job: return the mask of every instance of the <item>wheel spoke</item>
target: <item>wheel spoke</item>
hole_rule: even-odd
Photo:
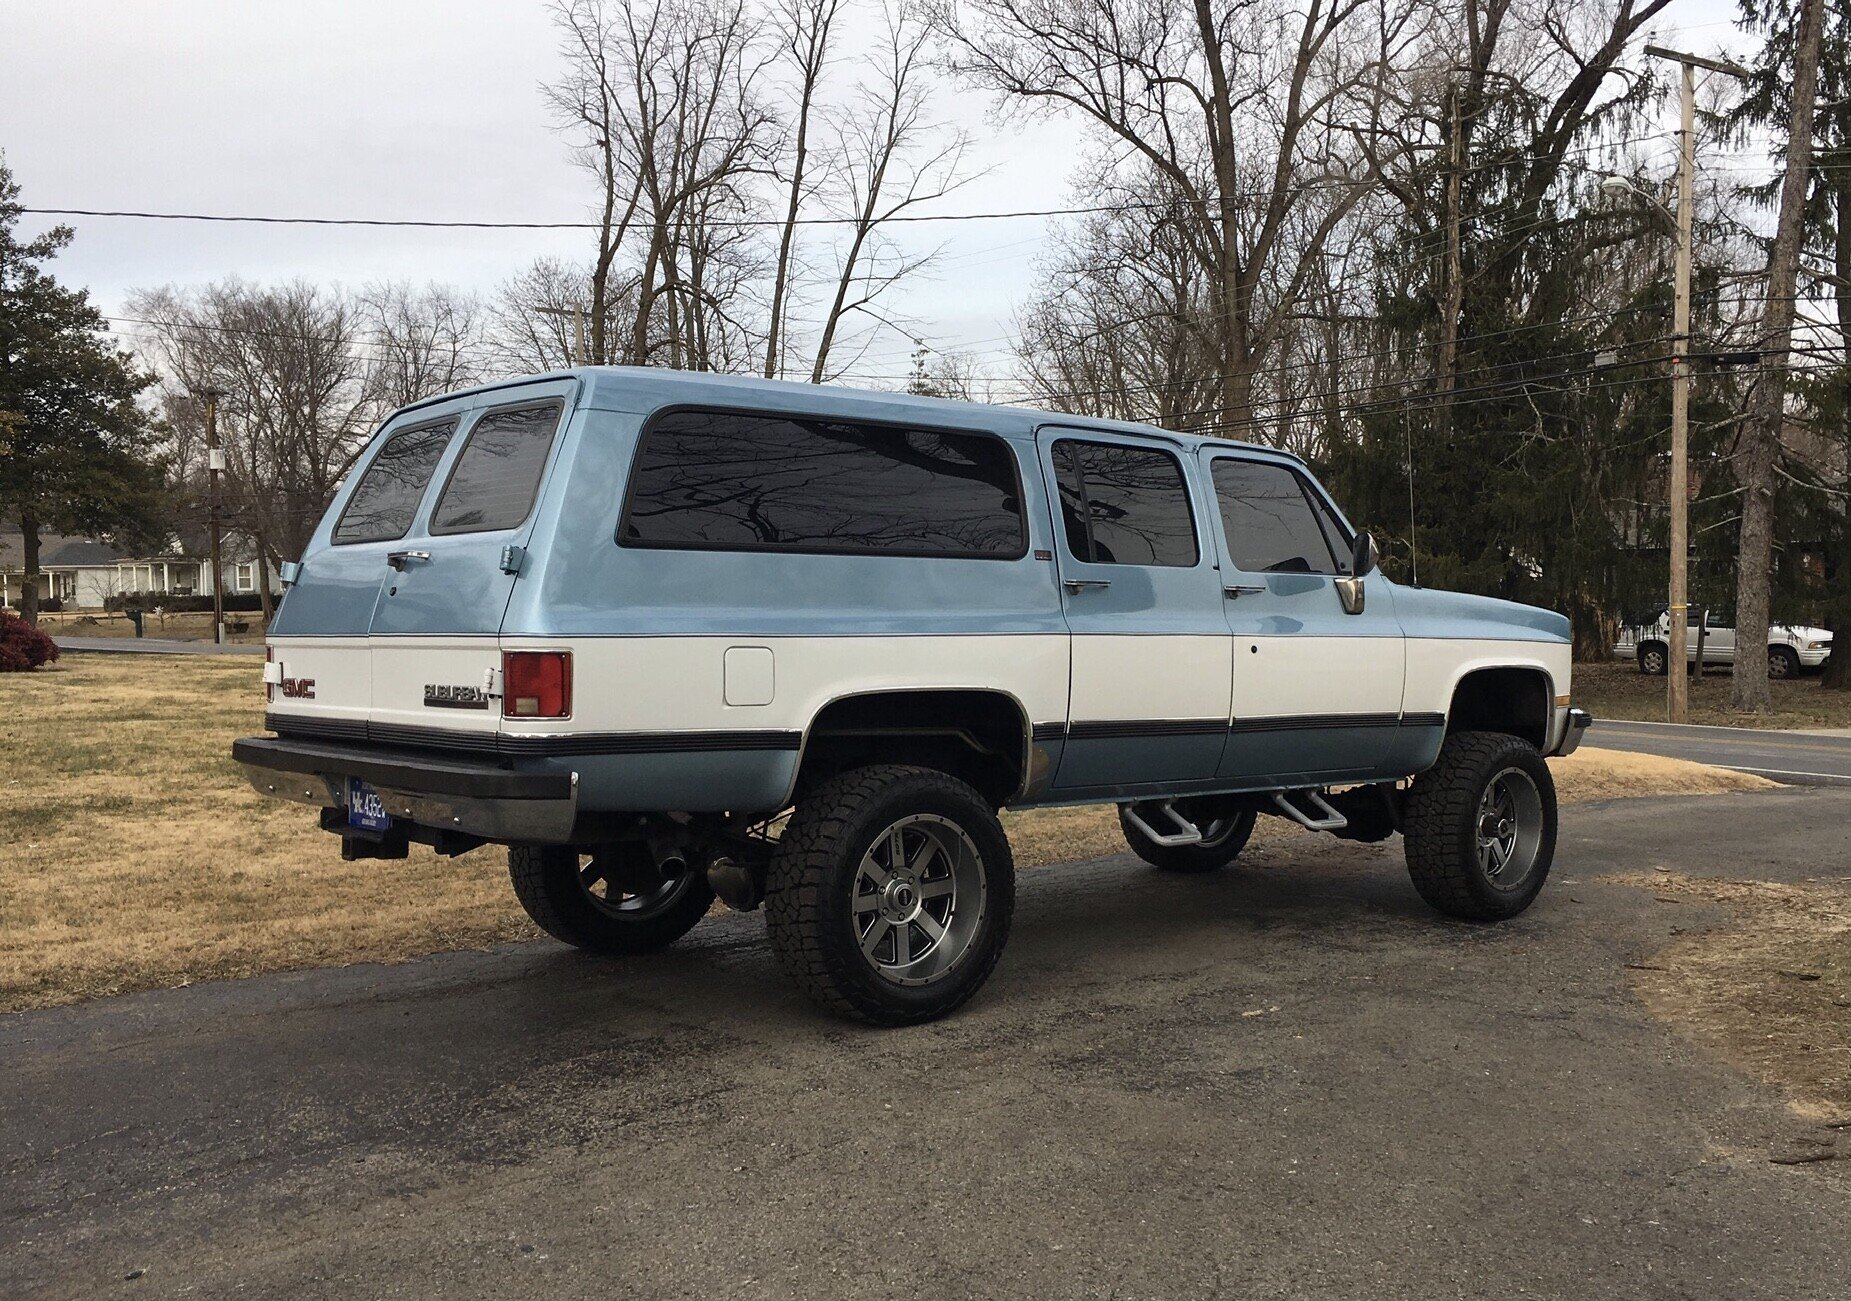
[[[896,827],[891,832],[888,839],[888,868],[890,872],[898,872],[904,870],[906,863],[906,857],[904,845],[904,828]]]
[[[864,954],[871,960],[876,960],[874,951],[891,928],[889,923],[883,919],[877,918],[863,937],[861,943],[861,948]]]
[[[924,931],[931,941],[935,943],[943,939],[945,934],[945,928],[929,913],[922,911],[914,919],[914,923]]]
[[[858,915],[876,911],[880,906],[880,895],[876,892],[859,894],[854,897],[852,911]]]
[[[871,849],[864,856],[859,868],[860,875],[867,877],[877,890],[885,887],[891,879],[891,874],[876,861],[873,850]]]
[[[907,866],[915,878],[922,876],[938,859],[942,853],[940,844],[936,838],[930,835],[924,835],[922,847]]]
[[[891,929],[895,940],[895,948],[894,965],[903,966],[911,962],[910,935],[911,924],[903,922],[894,925]]]
[[[921,883],[919,890],[921,900],[931,900],[952,895],[955,890],[955,879],[950,876]]]
[[[587,890],[603,878],[604,870],[596,858],[580,869],[581,882]]]

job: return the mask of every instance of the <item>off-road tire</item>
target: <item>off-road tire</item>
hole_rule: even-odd
[[[509,872],[516,896],[533,922],[554,938],[584,950],[615,956],[654,952],[678,940],[707,914],[715,898],[704,877],[696,874],[661,908],[627,917],[600,909],[581,881],[578,850],[560,846],[516,846],[509,849]]]
[[[1802,666],[1796,651],[1787,646],[1773,646],[1769,648],[1768,659],[1769,668],[1768,675],[1771,680],[1793,680],[1800,676]]]
[[[897,765],[875,765],[851,771],[825,782],[799,803],[777,846],[768,874],[765,908],[769,940],[784,969],[814,1002],[840,1016],[884,1027],[920,1023],[948,1015],[964,1003],[987,981],[1004,948],[1014,912],[1014,875],[1011,849],[992,805],[968,784],[937,770]],[[887,828],[915,813],[947,819],[967,836],[980,856],[984,879],[982,913],[975,932],[953,965],[926,985],[903,986],[883,977],[860,949],[852,909],[861,860]]]
[[[1669,650],[1666,644],[1658,642],[1647,642],[1639,647],[1637,658],[1641,673],[1650,676],[1662,676],[1667,673],[1669,660]]]
[[[1224,834],[1207,843],[1183,846],[1163,846],[1154,842],[1126,818],[1121,808],[1119,818],[1122,832],[1130,850],[1146,863],[1161,870],[1183,874],[1200,873],[1220,869],[1237,859],[1249,839],[1257,819],[1255,811],[1245,810],[1232,816],[1232,824]]]
[[[1403,827],[1407,865],[1416,890],[1431,907],[1449,916],[1472,921],[1496,921],[1518,916],[1533,902],[1547,878],[1557,837],[1556,791],[1546,763],[1535,747],[1520,738],[1500,733],[1460,731],[1446,737],[1435,765],[1416,778],[1408,794]],[[1500,888],[1481,867],[1478,849],[1480,803],[1494,778],[1513,767],[1529,777],[1540,799],[1540,838],[1532,865],[1517,889]]]

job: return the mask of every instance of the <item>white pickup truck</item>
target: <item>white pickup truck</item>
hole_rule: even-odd
[[[1789,679],[1822,666],[1832,652],[1833,634],[1828,630],[1807,626],[1778,626],[1769,629],[1768,650],[1768,673],[1772,679]],[[1636,661],[1642,674],[1665,675],[1670,658],[1668,613],[1660,613],[1655,619],[1623,628],[1613,650],[1615,658]],[[1703,666],[1732,666],[1737,658],[1736,630],[1727,623],[1710,622],[1700,627],[1698,611],[1692,610],[1687,616],[1686,663],[1696,664],[1701,640]]]

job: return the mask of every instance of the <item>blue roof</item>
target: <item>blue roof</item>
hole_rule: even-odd
[[[890,391],[651,367],[602,366],[577,368],[522,377],[428,399],[435,403],[465,393],[490,391],[545,379],[578,378],[586,385],[582,406],[621,411],[645,411],[672,404],[731,406],[743,405],[823,416],[917,422],[941,427],[978,429],[1020,438],[1031,438],[1039,427],[1052,423],[1078,428],[1153,435],[1188,447],[1202,443],[1259,451],[1296,460],[1292,454],[1260,444],[1182,433],[1147,424],[1071,415],[1021,406],[990,405]]]

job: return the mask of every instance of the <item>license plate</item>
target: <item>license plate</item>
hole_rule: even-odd
[[[390,829],[392,821],[378,792],[368,784],[358,779],[349,778],[348,823],[353,827],[376,832],[382,832]]]

